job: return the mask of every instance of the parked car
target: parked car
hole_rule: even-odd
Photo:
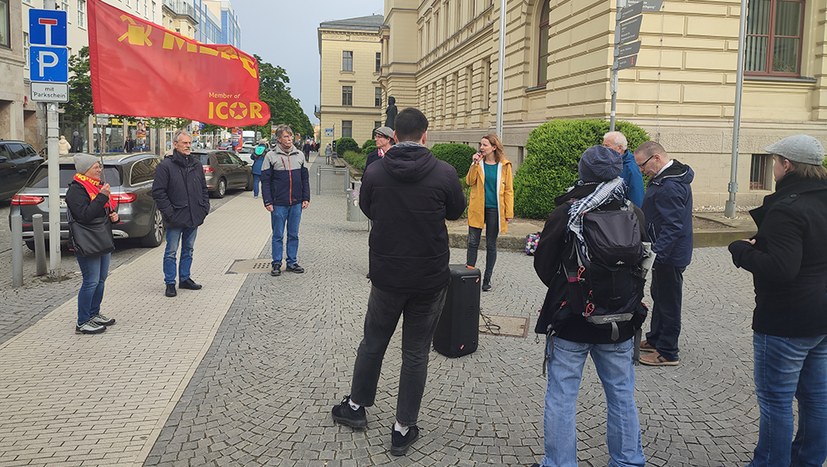
[[[251,146],[245,145],[236,154],[242,161],[246,162],[250,165],[254,164],[253,163],[252,156],[254,149],[255,148]]]
[[[45,160],[29,144],[22,141],[12,140],[0,140],[0,201],[6,200],[10,198],[21,188],[26,184],[26,182],[35,170]]]
[[[230,150],[215,150],[196,150],[192,151],[193,156],[199,157],[203,168],[210,195],[217,198],[223,198],[229,189],[243,189],[250,192],[253,186],[252,169],[248,163],[243,161]]]
[[[104,154],[102,158],[104,168],[101,180],[110,184],[112,196],[118,203],[117,211],[120,218],[119,222],[112,227],[115,239],[137,239],[142,246],[155,247],[161,244],[164,238],[164,227],[160,211],[157,208],[151,192],[156,168],[160,161],[156,155],[149,153],[134,153],[130,154]],[[48,181],[48,166],[45,162],[40,164],[25,186],[12,198],[10,216],[20,213],[23,219],[23,237],[27,247],[34,250],[32,219],[34,214],[43,214],[44,229],[48,234],[48,200],[49,196]],[[59,163],[61,241],[68,241],[68,228],[65,198],[66,191],[76,172],[72,156],[60,156]]]

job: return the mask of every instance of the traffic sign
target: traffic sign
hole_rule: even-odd
[[[640,50],[641,45],[641,41],[637,41],[632,43],[624,44],[619,46],[617,56],[622,57],[637,54]]]
[[[635,3],[643,3],[643,11],[646,12],[660,11],[663,4],[663,0],[643,0]],[[627,6],[632,6],[631,4]]]
[[[29,12],[29,41],[31,45],[60,46],[67,46],[67,12],[60,10],[53,10],[31,9]]]
[[[629,42],[634,41],[638,39],[643,17],[644,16],[640,15],[629,21],[622,23],[620,27],[619,44],[623,44]]]
[[[616,70],[621,70],[634,67],[636,63],[637,59],[637,55],[633,55],[624,57],[617,59],[617,63]]]
[[[31,96],[33,101],[40,102],[59,102],[64,103],[68,102],[69,89],[67,83],[49,83],[31,82]]]
[[[63,47],[30,46],[30,81],[53,82],[62,82],[64,83],[68,81],[68,49]]]
[[[635,16],[642,14],[644,6],[644,2],[640,2],[635,4],[622,8],[619,13],[619,20],[624,21]]]

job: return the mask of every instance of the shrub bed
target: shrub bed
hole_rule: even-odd
[[[377,148],[376,144],[374,139],[367,139],[363,144],[361,150],[362,148],[362,153],[367,154],[368,154]]]
[[[355,151],[347,151],[341,156],[350,166],[363,172],[365,168],[366,157],[367,158],[366,154],[359,153]]]
[[[342,155],[349,151],[360,152],[361,149],[354,139],[347,137],[342,137],[336,141],[336,153]]]
[[[432,146],[431,151],[435,157],[448,163],[455,168],[459,177],[463,178],[466,176],[471,163],[473,154],[475,154],[476,150],[464,144],[454,143],[439,143]]]

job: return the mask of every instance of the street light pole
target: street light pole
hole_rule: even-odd
[[[501,0],[500,13],[499,49],[498,70],[497,112],[496,115],[496,133],[499,138],[503,139],[503,120],[504,82],[505,41],[506,37],[505,31],[506,27],[506,6],[507,0]]]
[[[731,174],[728,186],[729,197],[725,206],[725,217],[734,219],[736,211],[737,177],[739,145],[742,99],[744,68],[745,43],[747,16],[747,0],[741,0],[741,11],[739,27],[739,44],[738,49],[735,104],[734,115],[732,144],[731,165]]]

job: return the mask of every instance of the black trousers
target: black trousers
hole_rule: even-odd
[[[647,342],[656,348],[663,357],[669,360],[678,360],[678,342],[681,328],[682,289],[684,268],[655,262],[652,271],[651,295],[653,300],[652,316],[650,324],[650,332],[646,333]]]
[[[495,208],[485,208],[484,220],[486,231],[486,263],[483,278],[483,283],[490,283],[490,282],[497,256],[496,244],[499,231],[499,211]],[[467,260],[466,264],[470,266],[476,266],[476,264],[481,237],[482,229],[473,227],[469,227],[467,253]]]

